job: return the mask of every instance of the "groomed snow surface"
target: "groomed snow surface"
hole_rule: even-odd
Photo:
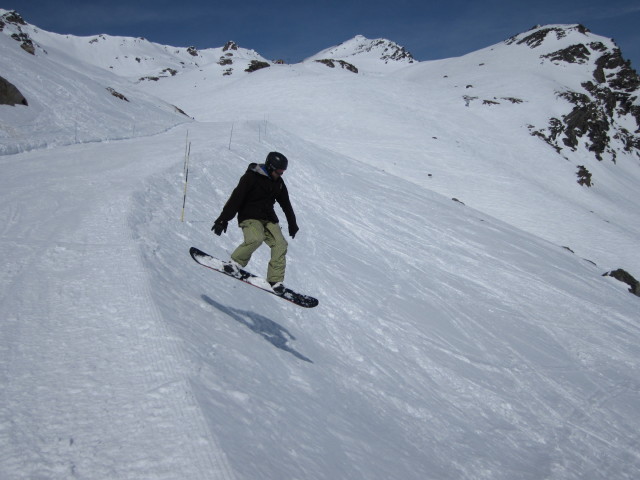
[[[525,106],[503,105],[500,111],[466,107],[452,81],[441,78],[439,94],[406,72],[396,76],[331,73],[318,63],[260,71],[228,84],[207,85],[197,71],[147,91],[194,114],[196,122],[162,112],[154,127],[126,138],[111,110],[96,107],[96,130],[86,143],[54,142],[45,130],[47,113],[28,119],[44,133],[28,140],[32,150],[0,157],[0,409],[0,479],[298,479],[302,480],[547,479],[634,479],[640,471],[640,301],[622,283],[601,274],[620,266],[637,267],[639,174],[632,156],[591,165],[602,187],[589,190],[575,183],[575,156],[565,160],[523,127],[523,118],[539,118],[546,107],[543,87],[530,93]],[[285,176],[301,230],[289,244],[286,284],[321,300],[317,309],[303,309],[195,264],[187,252],[192,245],[225,259],[242,238],[234,222],[224,236],[215,237],[209,229],[247,165],[277,149],[291,160]],[[269,248],[262,247],[249,265],[254,273],[265,273]],[[28,107],[1,107],[3,126],[12,114],[30,116]],[[187,96],[186,84],[197,84],[206,94]],[[188,152],[187,201],[181,222]],[[74,123],[63,126],[67,140],[73,139]],[[26,140],[18,137],[12,147],[23,151]]]

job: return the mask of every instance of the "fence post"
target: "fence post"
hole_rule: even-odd
[[[184,222],[184,215],[186,202],[187,190],[188,181],[189,165],[190,151],[191,143],[189,142],[187,146],[185,161],[185,177],[184,190],[183,203],[181,217],[181,222]]]

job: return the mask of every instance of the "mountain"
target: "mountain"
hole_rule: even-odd
[[[159,45],[140,38],[113,37],[106,35],[78,37],[47,32],[25,22],[18,12],[0,10],[0,47],[5,81],[15,90],[18,103],[29,103],[30,92],[44,91],[37,104],[29,104],[30,108],[11,111],[9,123],[13,123],[19,118],[22,125],[20,140],[16,142],[9,141],[0,146],[0,153],[4,154],[52,145],[125,138],[161,132],[177,124],[191,121],[188,112],[145,93],[144,88],[135,88],[139,84],[154,82],[184,72],[207,70],[222,78],[236,71],[242,74],[271,65],[255,51],[239,48],[232,40],[222,47],[200,51],[192,47],[180,48]],[[109,119],[98,118],[92,113],[97,110],[111,112]],[[48,71],[46,85],[42,85],[42,77],[33,74],[43,69]],[[83,79],[68,78],[71,70]],[[16,64],[26,64],[23,70],[11,68]]]
[[[461,57],[428,62],[383,59],[375,41],[358,37],[297,64],[250,68],[262,59],[232,43],[197,53],[135,39],[58,36],[29,25],[13,11],[1,15],[0,64],[6,88],[0,88],[0,219],[0,317],[0,470],[2,478],[377,479],[633,479],[638,471],[640,365],[637,282],[640,270],[637,248],[640,236],[637,95],[634,75],[613,41],[575,25],[545,25]],[[234,224],[221,238],[211,234],[210,226],[248,165],[277,149],[290,159],[285,177],[301,230],[289,244],[286,284],[320,299],[317,309],[304,310],[193,264],[187,251],[192,244],[225,259],[242,239]],[[270,259],[264,246],[253,257],[249,269],[262,275]]]
[[[324,50],[306,59],[307,62],[312,61],[320,62],[330,60],[342,61],[347,63],[351,62],[360,68],[364,67],[370,70],[376,71],[380,70],[385,71],[415,63],[413,56],[403,47],[392,41],[385,39],[369,39],[361,35],[358,35],[353,38],[338,45]]]
[[[506,103],[517,104],[546,101],[549,111],[559,109],[563,112],[528,125],[532,135],[540,137],[566,158],[568,152],[579,152],[584,157],[606,158],[615,162],[618,155],[624,152],[637,157],[640,144],[640,113],[637,100],[640,79],[613,41],[590,33],[584,26],[549,25],[536,27],[504,42],[457,59],[446,60],[435,64],[425,64],[404,73],[404,78],[422,81],[439,81],[444,71],[450,81],[466,82],[465,87],[469,93],[463,97],[467,104],[480,103],[484,106],[496,106]],[[546,99],[531,98],[530,78],[538,76],[541,84],[533,92],[546,89]],[[497,82],[497,74],[509,80],[506,85],[488,90],[486,85]]]
[[[26,23],[18,13],[0,10],[0,54],[3,76],[6,81],[19,91],[26,105],[5,109],[0,115],[0,121],[7,126],[0,134],[0,154],[9,154],[32,149],[77,143],[126,138],[137,135],[146,135],[164,131],[179,123],[192,120],[180,109],[138,89],[129,80],[102,67],[98,60],[88,64],[87,59],[94,58],[94,44],[76,38],[44,32]]]
[[[270,63],[254,51],[241,48],[231,40],[224,47],[199,50],[192,46],[185,48],[160,45],[141,38],[117,37],[102,34],[88,37],[78,37],[70,35],[61,35],[44,31],[29,24],[15,11],[0,10],[0,32],[4,28],[4,33],[20,43],[22,48],[29,53],[50,57],[61,63],[78,61],[104,69],[132,81],[156,81],[160,78],[176,75],[180,72],[198,69],[203,65],[214,63],[219,65],[220,73],[228,75],[239,68],[245,70],[253,62]]]
[[[592,77],[584,73],[585,80],[573,88],[556,91],[556,95],[564,99],[573,105],[571,112],[561,118],[550,118],[548,128],[535,132],[558,150],[566,147],[574,151],[582,142],[589,151],[593,152],[598,160],[603,160],[603,153],[615,162],[619,150],[636,154],[640,149],[640,107],[637,103],[637,94],[640,87],[640,78],[623,57],[616,45],[593,36],[585,27],[579,25],[569,28],[558,26],[539,27],[508,40],[508,44],[525,44],[535,51],[550,37],[556,36],[555,43],[561,40],[564,45],[557,45],[560,49],[538,55],[542,61],[549,61],[557,65],[569,64],[586,65],[586,70],[590,70]]]

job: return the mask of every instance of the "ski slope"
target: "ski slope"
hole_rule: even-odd
[[[256,123],[237,128],[237,145],[229,150],[223,125],[204,123],[190,129],[192,147],[186,221],[180,222],[185,129],[181,128],[164,135],[109,144],[81,145],[2,158],[4,215],[2,257],[9,260],[3,274],[2,331],[3,381],[2,421],[3,469],[13,477],[176,478],[176,472],[191,478],[571,478],[632,478],[640,463],[636,450],[638,328],[636,299],[592,265],[561,248],[413,184],[336,155],[272,126],[262,144],[251,137]],[[309,312],[197,266],[187,255],[189,245],[200,245],[223,257],[240,239],[239,230],[215,239],[209,225],[248,160],[278,145],[295,160],[286,175],[300,220],[300,236],[291,242],[287,282],[322,299],[321,306]],[[268,254],[261,250],[252,263],[253,271],[265,270]]]
[[[601,274],[623,263],[636,271],[638,166],[627,156],[615,163],[590,164],[602,186],[588,191],[574,183],[576,157],[558,161],[549,147],[521,130],[521,119],[542,117],[544,86],[532,90],[523,110],[504,104],[499,113],[465,105],[451,76],[434,92],[403,69],[354,75],[307,63],[294,66],[276,66],[234,79],[203,82],[210,72],[195,70],[143,89],[135,108],[154,116],[158,123],[132,133],[110,107],[96,76],[72,73],[58,80],[63,90],[91,84],[96,96],[81,97],[78,109],[93,107],[96,128],[87,126],[87,137],[75,144],[72,121],[61,126],[65,137],[54,141],[52,111],[0,106],[0,125],[38,124],[26,141],[4,129],[3,152],[21,152],[0,157],[0,385],[0,478],[237,479],[389,480],[460,479],[634,479],[639,474],[640,305],[624,284]],[[242,239],[234,224],[219,238],[209,228],[246,167],[276,149],[291,161],[285,177],[301,231],[289,243],[286,283],[321,300],[317,309],[303,309],[194,264],[187,251],[193,245],[224,259]],[[268,248],[257,251],[249,267],[255,273],[266,272]],[[28,92],[40,105],[61,100],[32,86]],[[172,114],[165,105],[184,107],[196,120]],[[201,96],[192,98],[185,85],[197,85]],[[413,65],[427,73],[435,65]]]

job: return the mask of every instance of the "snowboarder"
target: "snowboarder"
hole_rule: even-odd
[[[270,152],[267,156],[264,164],[251,163],[226,203],[219,217],[215,220],[212,230],[218,236],[227,230],[228,223],[237,215],[239,227],[243,230],[244,240],[231,255],[230,268],[246,267],[252,255],[264,241],[271,249],[271,255],[266,279],[277,294],[284,291],[283,281],[285,276],[286,258],[288,244],[282,233],[274,207],[276,200],[282,209],[287,219],[289,236],[293,239],[299,230],[285,183],[281,177],[289,164],[287,158],[279,152]]]

